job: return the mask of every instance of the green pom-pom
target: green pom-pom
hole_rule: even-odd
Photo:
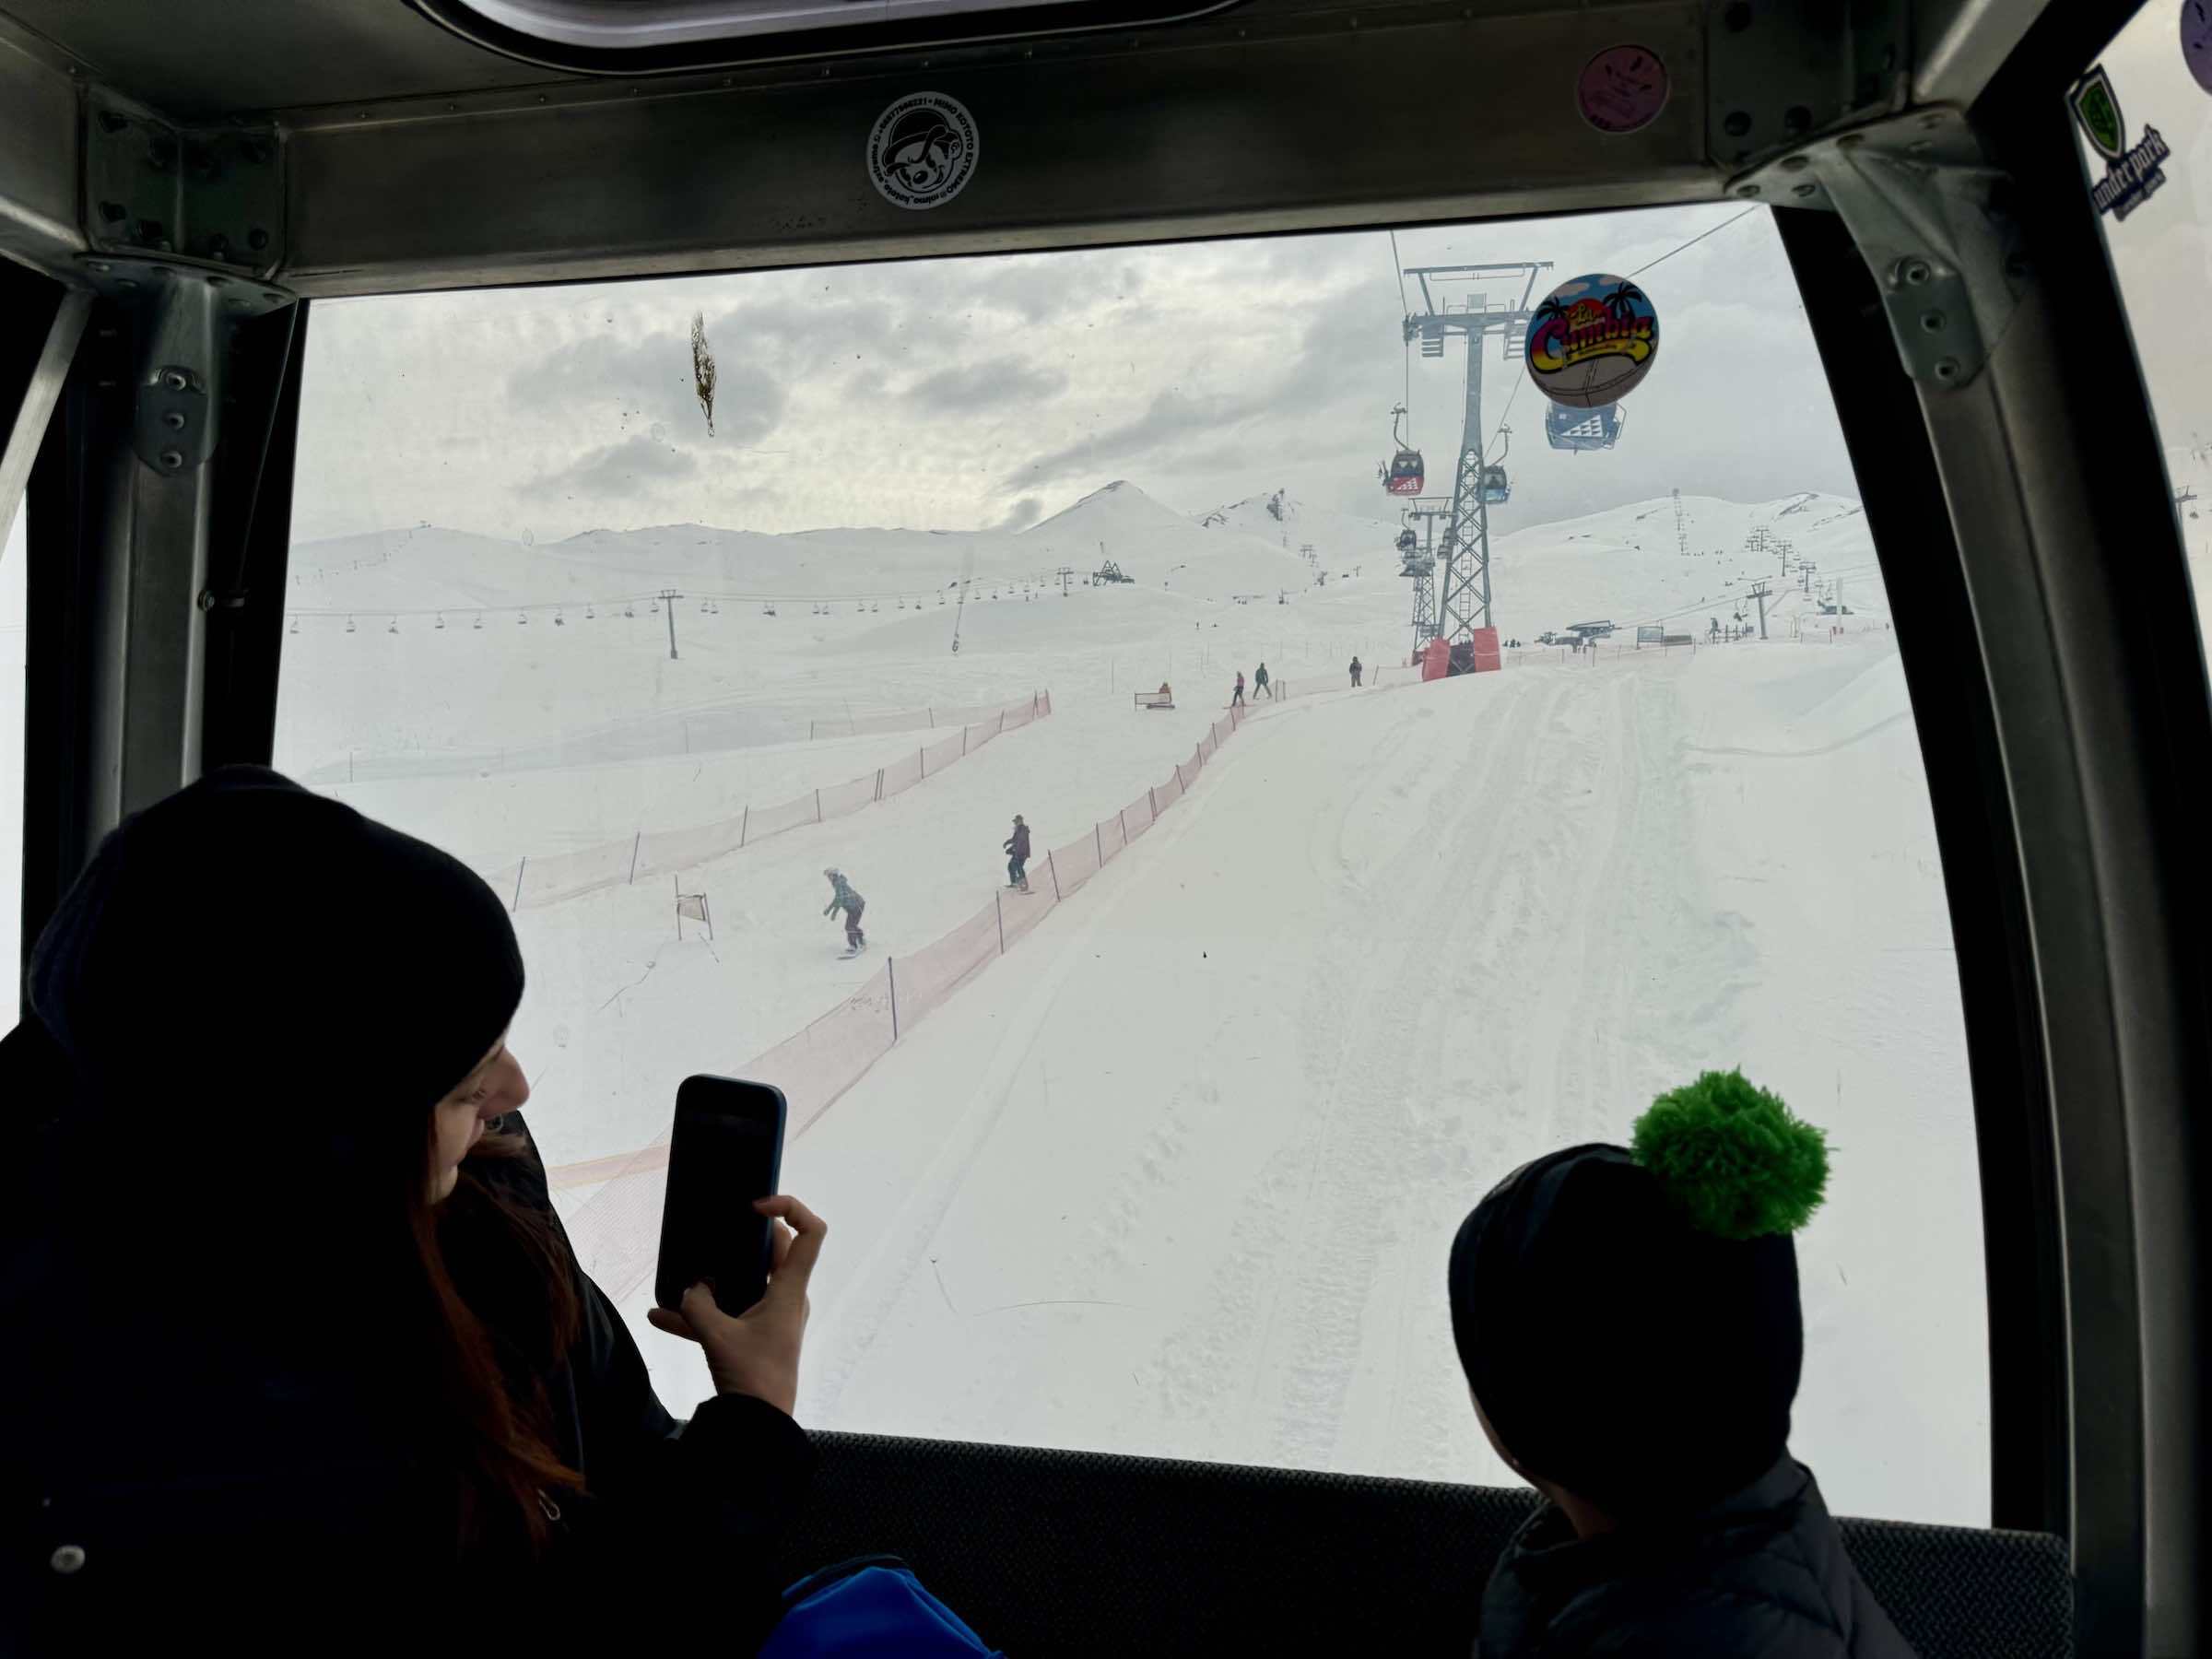
[[[1829,1168],[1825,1132],[1795,1116],[1777,1096],[1748,1082],[1739,1071],[1703,1073],[1695,1082],[1659,1097],[1635,1123],[1631,1148],[1638,1162],[1657,1177],[1700,1230],[1734,1240],[1793,1232],[1804,1226],[1822,1202]]]

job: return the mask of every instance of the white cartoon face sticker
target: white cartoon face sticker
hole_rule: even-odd
[[[973,174],[980,153],[975,122],[964,105],[944,93],[912,93],[893,102],[877,118],[868,137],[867,160],[870,177],[878,192],[897,207],[918,210],[935,207],[959,194]]]

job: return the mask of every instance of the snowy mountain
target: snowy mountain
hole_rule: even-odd
[[[426,525],[302,545],[293,551],[293,607],[380,612],[618,601],[663,589],[783,601],[861,597],[916,600],[956,589],[964,571],[1002,589],[1053,582],[1064,566],[1080,581],[1110,558],[1140,584],[1191,589],[1217,597],[1304,585],[1304,561],[1270,536],[1210,534],[1127,481],[1114,481],[1022,531],[957,532],[842,526],[777,535],[686,524],[622,531],[595,530],[536,547]]]
[[[1342,571],[1358,563],[1373,569],[1390,561],[1399,525],[1393,512],[1369,518],[1311,507],[1287,488],[1279,488],[1195,515],[1202,528],[1246,535],[1297,554],[1305,543],[1314,546],[1322,571]]]

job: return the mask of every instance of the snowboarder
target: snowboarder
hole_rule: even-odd
[[[1241,669],[1237,671],[1230,707],[1234,708],[1243,706],[1245,681],[1243,673]]]
[[[1263,661],[1258,665],[1253,679],[1254,697],[1264,690],[1273,701],[1275,697],[1266,666]]]
[[[1030,892],[1025,867],[1030,853],[1030,832],[1022,816],[1018,814],[1014,818],[1012,834],[1004,844],[1004,849],[1008,854],[1008,886],[1024,893]]]
[[[1351,660],[1349,665],[1350,681],[1352,688],[1359,688],[1362,684],[1363,666],[1356,654]]]
[[[823,913],[826,918],[841,910],[845,912],[844,923],[848,948],[844,954],[849,958],[857,955],[865,945],[865,936],[860,925],[865,901],[850,885],[843,874],[834,867],[827,867],[823,873],[832,885],[833,893],[831,901]]]

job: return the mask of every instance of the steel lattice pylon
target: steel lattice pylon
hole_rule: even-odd
[[[1423,357],[1441,357],[1451,335],[1464,335],[1466,343],[1466,373],[1463,429],[1451,505],[1441,548],[1444,573],[1430,622],[1416,624],[1416,645],[1437,636],[1453,641],[1471,638],[1474,629],[1490,625],[1489,536],[1483,482],[1486,441],[1482,406],[1482,348],[1491,334],[1500,336],[1509,364],[1524,350],[1536,275],[1551,268],[1549,262],[1406,268],[1404,275],[1418,280],[1423,305],[1404,319],[1406,342],[1421,341]],[[1444,291],[1448,285],[1489,279],[1500,280],[1508,291],[1519,287],[1518,298],[1493,305],[1483,293],[1467,294],[1455,309]]]

